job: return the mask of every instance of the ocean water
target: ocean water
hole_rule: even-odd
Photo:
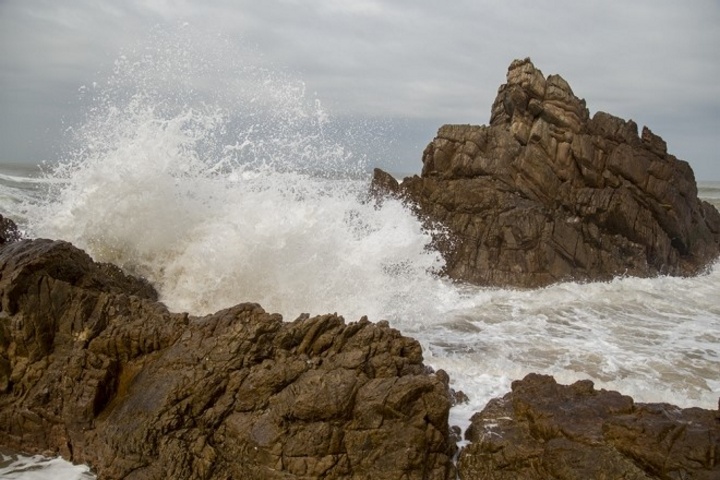
[[[66,147],[53,162],[38,167],[0,163],[0,213],[14,218],[29,236],[67,239],[99,260],[116,263],[127,271],[150,279],[170,309],[203,315],[240,302],[253,301],[291,321],[302,313],[318,314],[336,312],[353,322],[365,314],[373,321],[385,320],[422,343],[426,363],[450,373],[452,387],[469,395],[470,403],[452,409],[451,423],[465,427],[472,413],[483,408],[487,401],[509,391],[511,381],[533,372],[551,374],[563,384],[589,378],[600,388],[618,390],[642,402],[666,401],[683,407],[717,408],[720,391],[720,268],[714,265],[703,275],[692,278],[624,278],[598,283],[564,283],[537,290],[483,288],[454,284],[437,275],[444,261],[430,246],[431,236],[403,203],[389,199],[379,204],[368,197],[369,171],[378,159],[362,154],[374,135],[361,123],[340,128],[299,79],[259,62],[252,52],[235,52],[235,47],[189,33],[164,33],[120,56],[107,80],[79,88],[79,96],[89,106],[85,120],[73,128]],[[0,478],[37,479],[53,478],[76,479],[93,478],[87,468],[62,461],[0,452]],[[699,183],[700,196],[720,207],[720,182]],[[226,69],[236,73],[232,80],[216,81]]]

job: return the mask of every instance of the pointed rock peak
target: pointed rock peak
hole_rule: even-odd
[[[518,85],[532,98],[542,99],[545,95],[546,81],[541,71],[535,67],[529,57],[522,60],[514,60],[508,69],[507,76],[507,86]]]
[[[529,57],[521,60],[517,59],[510,64],[506,77],[508,85],[518,85],[525,89],[530,96],[542,100],[548,93],[549,86],[573,95],[572,89],[566,80],[556,73],[545,77],[540,69],[536,68]]]
[[[644,144],[654,153],[661,156],[665,156],[667,153],[667,145],[665,141],[659,136],[655,134],[645,125],[642,130],[641,139]]]
[[[576,97],[567,81],[559,75],[551,75],[546,78],[539,69],[537,69],[529,58],[515,60],[510,64],[507,74],[507,83],[501,86],[492,107],[490,125],[498,125],[509,124],[520,141],[524,144],[529,140],[528,136],[534,124],[539,120],[562,130],[574,134],[582,131],[589,117],[584,99]]]

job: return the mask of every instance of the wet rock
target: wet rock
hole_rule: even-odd
[[[378,199],[382,199],[382,197],[388,193],[397,194],[399,193],[400,189],[398,181],[390,174],[376,167],[373,172],[373,179],[371,185],[371,194]]]
[[[594,389],[592,382],[586,380],[570,385],[558,385],[551,376],[531,374],[521,380],[512,383],[512,392],[501,398],[492,400],[483,411],[474,415],[465,436],[471,443],[460,452],[458,463],[459,477],[464,480],[472,480],[488,478],[513,480],[562,478],[567,480],[597,478],[654,479],[720,479],[720,461],[716,454],[720,449],[720,424],[715,417],[717,412],[696,408],[682,409],[666,404],[640,404],[617,392]]]
[[[375,172],[374,188],[409,200],[423,218],[445,226],[451,238],[437,238],[437,244],[446,258],[446,274],[452,278],[482,285],[537,287],[564,280],[606,280],[620,275],[649,276],[664,274],[684,276],[702,273],[720,254],[720,215],[713,206],[698,199],[694,173],[688,164],[667,153],[666,143],[646,127],[639,136],[637,124],[600,111],[591,117],[584,100],[577,98],[567,82],[558,75],[545,76],[527,59],[513,62],[493,104],[489,126],[444,125],[424,151],[422,174],[392,185],[383,172]]]
[[[349,324],[337,315],[303,316],[288,324],[254,304],[241,304],[202,318],[169,312],[146,282],[125,275],[114,267],[95,263],[86,254],[63,241],[23,240],[0,246],[0,446],[30,453],[59,454],[71,461],[90,464],[101,479],[154,479],[391,478],[446,479],[455,476],[451,459],[455,451],[447,421],[450,402],[446,383],[425,369],[419,344],[381,322],[374,324],[365,319]]]
[[[0,215],[0,245],[3,244],[8,243],[19,240],[22,236],[22,235],[14,221],[4,216]]]

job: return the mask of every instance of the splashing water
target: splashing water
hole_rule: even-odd
[[[432,274],[442,267],[442,258],[428,247],[431,239],[408,209],[397,201],[374,202],[369,198],[366,159],[352,155],[317,99],[308,99],[303,83],[261,66],[239,62],[249,56],[230,51],[204,49],[190,32],[153,42],[153,49],[140,49],[119,58],[105,89],[95,89],[87,121],[74,132],[75,147],[51,174],[62,181],[45,204],[29,208],[30,230],[36,235],[70,240],[99,261],[112,262],[153,282],[170,308],[204,314],[244,301],[253,301],[291,318],[303,312],[322,313],[337,311],[354,320],[365,313],[379,319],[402,309],[408,292],[438,282]],[[210,83],[210,76],[224,79],[219,86]]]

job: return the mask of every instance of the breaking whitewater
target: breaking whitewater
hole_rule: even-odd
[[[64,239],[87,251],[96,261],[111,262],[152,281],[170,310],[205,314],[248,300],[291,321],[304,312],[315,314],[336,312],[353,322],[365,314],[373,321],[384,320],[422,343],[426,365],[449,372],[452,388],[465,392],[471,401],[452,410],[451,424],[466,426],[472,413],[481,410],[489,400],[510,391],[510,382],[532,372],[551,374],[562,384],[590,378],[597,387],[621,391],[639,402],[667,402],[683,407],[717,408],[720,379],[720,268],[694,278],[623,278],[601,283],[564,283],[537,290],[493,289],[454,284],[438,276],[444,260],[431,246],[431,237],[407,206],[391,198],[379,204],[367,197],[373,159],[356,154],[373,135],[361,126],[339,128],[301,82],[219,48],[211,47],[190,36],[154,39],[151,47],[138,47],[118,59],[108,81],[80,89],[88,108],[86,119],[74,128],[67,148],[58,154],[60,161],[41,167],[0,166],[0,213],[15,219],[28,236]],[[55,460],[7,454],[0,457],[1,478],[93,478],[86,468]],[[720,208],[720,183],[699,184],[699,196]],[[218,85],[219,71],[234,71],[233,79]]]

